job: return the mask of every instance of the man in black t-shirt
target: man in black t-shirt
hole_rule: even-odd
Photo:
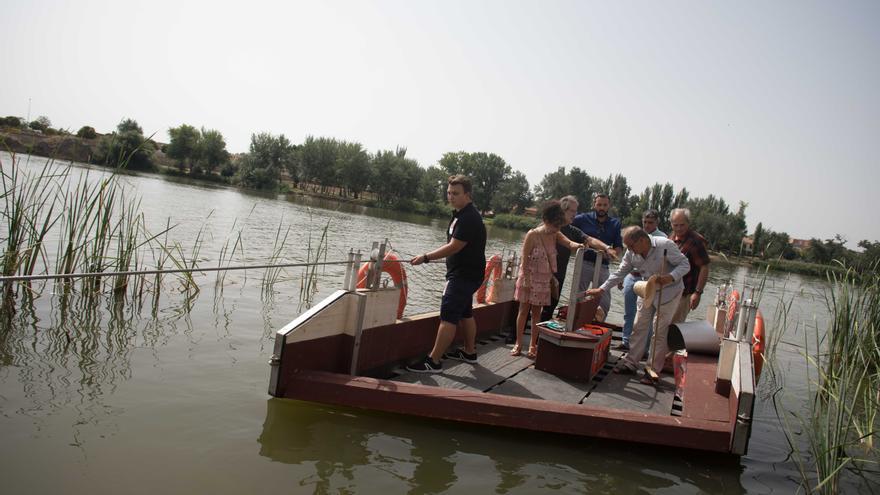
[[[469,178],[461,175],[455,175],[448,178],[447,198],[454,211],[447,230],[447,243],[437,249],[413,258],[409,263],[417,265],[446,257],[446,285],[442,299],[440,313],[440,324],[432,352],[422,361],[406,368],[410,371],[424,373],[438,373],[442,372],[441,357],[473,363],[477,361],[475,345],[476,325],[472,312],[473,295],[482,284],[486,261],[485,256],[486,230],[480,214],[471,201],[472,186]],[[465,336],[465,346],[448,353],[444,353],[455,338],[458,326],[462,328]]]

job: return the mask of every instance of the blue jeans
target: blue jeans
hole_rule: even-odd
[[[629,345],[629,343],[637,310],[637,302],[638,296],[634,293],[633,288],[634,283],[642,280],[642,276],[635,276],[628,274],[625,278],[623,283],[624,303],[624,323],[622,333],[622,339],[623,343]],[[648,342],[650,342],[653,329],[652,328],[653,323],[651,320],[648,325]]]

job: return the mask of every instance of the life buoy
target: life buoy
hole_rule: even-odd
[[[476,299],[477,303],[486,303],[487,299],[487,289],[489,293],[488,299],[492,299],[494,292],[497,280],[501,278],[502,274],[502,260],[500,255],[495,254],[487,261],[484,273],[484,278],[483,282],[476,292]]]
[[[753,334],[752,350],[755,375],[755,380],[756,384],[759,379],[764,362],[764,351],[766,342],[765,337],[765,330],[763,317],[759,309],[757,311]]]
[[[398,319],[402,318],[407,301],[408,291],[407,276],[401,258],[392,252],[388,252],[385,256],[382,266],[382,272],[388,274],[394,283],[394,286],[401,289],[399,299],[397,314]],[[370,266],[374,262],[364,262],[358,271],[356,288],[366,288],[366,281]]]

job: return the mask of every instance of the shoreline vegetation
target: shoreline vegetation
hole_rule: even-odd
[[[359,143],[309,135],[302,144],[291,143],[284,135],[252,134],[248,153],[230,154],[219,131],[184,124],[168,130],[170,143],[161,143],[145,135],[135,120],[123,119],[114,132],[102,135],[86,125],[74,134],[62,129],[53,129],[49,119],[43,115],[28,124],[18,117],[0,118],[0,151],[37,155],[57,160],[81,162],[118,169],[142,171],[265,192],[300,195],[439,218],[451,214],[445,199],[445,177],[460,172],[474,179],[474,202],[481,207],[488,224],[525,232],[536,225],[535,209],[542,201],[579,191],[582,212],[590,208],[589,196],[601,191],[611,196],[612,212],[625,225],[639,225],[641,212],[652,207],[660,212],[660,230],[671,231],[668,216],[673,208],[686,207],[691,210],[692,227],[707,239],[710,252],[727,261],[766,269],[819,277],[843,274],[848,266],[860,271],[873,271],[880,259],[880,242],[863,240],[858,243],[862,253],[845,247],[846,239],[838,234],[835,239],[800,241],[765,227],[760,222],[749,237],[746,227],[746,203],[740,202],[735,210],[722,199],[710,195],[704,198],[692,197],[686,189],[675,190],[671,183],[653,185],[634,195],[625,177],[620,174],[603,178],[592,176],[579,168],[560,167],[547,173],[540,183],[531,188],[523,173],[514,170],[501,157],[491,153],[448,152],[436,164],[426,168],[406,156],[406,147],[369,153]]]

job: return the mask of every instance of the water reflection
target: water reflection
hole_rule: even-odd
[[[469,491],[473,493],[531,492],[550,489],[567,493],[631,493],[669,490],[714,493],[745,493],[739,482],[742,468],[737,458],[631,444],[617,444],[603,441],[427,420],[344,408],[332,408],[291,400],[269,399],[262,431],[258,439],[260,455],[282,463],[313,466],[313,475],[303,482],[317,493],[335,493],[365,486],[417,494]]]

